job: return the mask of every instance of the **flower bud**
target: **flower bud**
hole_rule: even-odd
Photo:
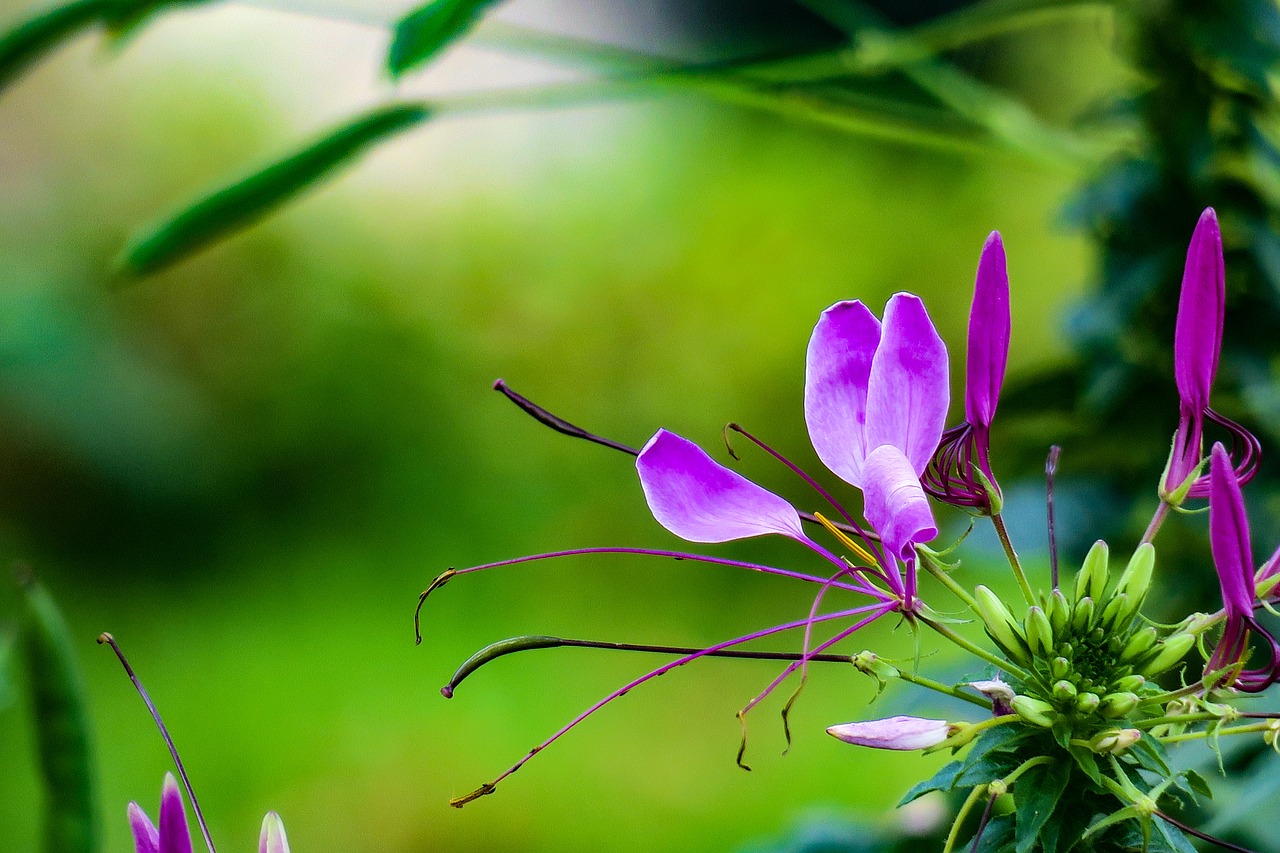
[[[1056,657],[1050,663],[1050,670],[1052,675],[1055,680],[1061,680],[1066,678],[1071,672],[1071,663],[1064,657]]]
[[[1134,613],[1129,596],[1123,593],[1113,595],[1103,608],[1099,621],[1104,633],[1112,630],[1126,628]]]
[[[1196,638],[1193,634],[1180,633],[1166,638],[1155,647],[1156,652],[1148,661],[1136,667],[1136,672],[1145,677],[1150,678],[1168,670],[1181,661],[1194,645]]]
[[[1095,609],[1094,600],[1087,596],[1082,599],[1078,599],[1074,608],[1071,622],[1073,631],[1078,635],[1083,635],[1087,633],[1092,621]]]
[[[1086,556],[1076,578],[1075,589],[1075,598],[1077,602],[1087,596],[1099,601],[1105,592],[1108,576],[1109,548],[1103,540],[1097,540]]]
[[[1028,644],[1033,654],[1038,657],[1047,657],[1053,649],[1053,631],[1049,619],[1041,608],[1033,605],[1028,611],[1025,621],[1025,632]]]
[[[948,722],[907,716],[897,716],[889,718],[869,721],[855,722],[829,727],[827,732],[838,739],[851,744],[883,749],[900,750],[910,750],[925,749],[936,746],[946,741],[957,727]]]
[[[1030,724],[1045,728],[1052,727],[1057,717],[1053,706],[1046,702],[1024,695],[1017,695],[1011,703],[1012,710],[1021,718]]]
[[[1077,695],[1075,704],[1077,709],[1081,714],[1088,715],[1094,713],[1099,707],[1101,700],[1097,694],[1092,692],[1082,692]]]
[[[1074,700],[1078,692],[1076,686],[1069,681],[1063,680],[1058,680],[1053,686],[1053,693],[1055,698],[1064,702]]]
[[[1055,589],[1048,599],[1046,611],[1049,618],[1053,633],[1056,638],[1063,637],[1070,621],[1071,611],[1070,605],[1061,590]]]
[[[1155,562],[1155,547],[1149,543],[1143,543],[1135,551],[1117,584],[1116,592],[1127,594],[1134,605],[1134,613],[1140,608],[1151,583]]]
[[[1142,675],[1133,674],[1115,680],[1112,685],[1113,689],[1117,692],[1123,692],[1136,693],[1145,686],[1146,682]]]
[[[975,602],[978,614],[982,620],[990,637],[1012,658],[1025,666],[1031,662],[1031,656],[1026,641],[1012,615],[1004,603],[986,586],[980,585],[975,588]]]
[[[1137,707],[1139,697],[1132,693],[1122,692],[1106,694],[1101,700],[1098,713],[1105,718],[1112,719],[1125,716]]]
[[[1154,627],[1148,626],[1133,634],[1120,654],[1120,660],[1126,662],[1136,661],[1153,648],[1158,638],[1158,632]]]
[[[1136,744],[1141,737],[1141,732],[1137,729],[1116,729],[1100,732],[1091,739],[1089,745],[1091,750],[1098,754],[1121,754]]]
[[[1006,714],[1011,712],[1010,704],[1016,695],[1011,686],[1005,682],[997,679],[991,680],[969,682],[969,685],[992,701],[992,710],[997,716]]]

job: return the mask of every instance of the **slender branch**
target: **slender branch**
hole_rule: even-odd
[[[1010,538],[1001,513],[992,513],[991,518],[997,534],[1024,598],[1029,605],[1036,605],[1036,600]]]
[[[976,609],[976,602],[972,595],[966,590],[946,572],[945,568],[934,558],[926,552],[919,552],[921,556],[921,561],[927,571],[963,602],[972,609]]]
[[[917,613],[916,618],[958,646],[992,664],[1002,670],[1023,680],[1029,680],[1030,676],[1020,668],[1010,662],[999,657],[966,639],[941,623],[925,615]]]

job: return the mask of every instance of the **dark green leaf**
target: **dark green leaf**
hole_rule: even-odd
[[[38,14],[20,23],[0,36],[0,92],[42,56],[82,30],[98,22],[110,0],[72,0],[72,2]]]
[[[1034,847],[1044,827],[1057,807],[1071,777],[1072,763],[1063,759],[1050,764],[1033,767],[1017,780],[1013,789],[1016,819],[1016,853],[1028,853]]]
[[[1012,815],[1004,815],[990,820],[983,832],[977,848],[977,853],[1010,853],[1013,849],[1014,827],[1014,819]]]
[[[1092,780],[1097,784],[1101,786],[1101,776],[1094,753],[1085,747],[1071,746],[1070,752],[1078,767]]]
[[[1203,796],[1209,799],[1213,798],[1212,790],[1209,784],[1202,775],[1194,770],[1186,769],[1182,774],[1185,779],[1190,790]]]
[[[956,779],[955,788],[965,788],[987,783],[1006,776],[1025,761],[1025,756],[998,750],[989,752],[973,762],[967,761]]]
[[[198,5],[206,0],[104,0],[105,8],[103,14],[104,21],[113,34],[118,37],[126,35],[138,27],[149,17],[164,7],[182,5]]]
[[[90,724],[86,704],[86,692],[67,625],[49,593],[26,573],[20,579],[24,611],[18,639],[29,677],[41,773],[45,786],[46,804],[44,836],[44,853],[92,853],[100,848],[95,793],[95,782],[90,743]]]
[[[8,634],[0,634],[0,711],[2,711],[12,703],[15,695],[12,678],[12,672],[14,665],[14,637]]]
[[[451,42],[468,32],[478,21],[487,8],[497,0],[431,0],[400,19],[396,24],[387,59],[388,68],[394,78],[428,61]]]
[[[944,766],[931,778],[916,785],[910,789],[898,804],[899,807],[911,802],[925,794],[934,791],[948,791],[954,789],[956,778],[964,765],[959,761],[952,761]]]
[[[247,226],[319,181],[367,148],[426,119],[430,112],[424,104],[397,104],[374,110],[340,127],[299,151],[196,202],[165,222],[134,239],[124,250],[122,268],[135,275],[146,275],[172,265],[229,233]]]
[[[1158,776],[1165,777],[1172,775],[1172,771],[1167,762],[1168,756],[1164,745],[1155,738],[1147,736],[1139,739],[1131,751],[1140,766]]]

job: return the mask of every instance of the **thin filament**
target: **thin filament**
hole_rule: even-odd
[[[780,453],[737,423],[730,423],[724,428],[740,434],[780,462],[802,479],[835,509],[845,520],[848,524],[856,529],[858,525],[853,517],[832,495],[807,473]],[[728,446],[727,435],[726,436],[726,446]],[[733,454],[732,447],[728,451]]]

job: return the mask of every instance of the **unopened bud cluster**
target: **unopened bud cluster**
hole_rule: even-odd
[[[1100,540],[1092,547],[1077,574],[1071,596],[1056,588],[1018,619],[995,593],[983,585],[976,588],[976,606],[987,632],[1011,662],[1028,675],[1026,681],[1015,684],[1018,694],[1010,704],[1011,710],[1032,725],[1054,730],[1064,743],[1074,738],[1088,739],[1095,752],[1123,751],[1137,739],[1115,724],[1133,714],[1143,696],[1157,691],[1147,681],[1174,667],[1191,649],[1196,639],[1192,633],[1176,632],[1163,636],[1154,626],[1144,625],[1139,613],[1151,582],[1156,554],[1151,544],[1141,544],[1111,589],[1108,546]]]

